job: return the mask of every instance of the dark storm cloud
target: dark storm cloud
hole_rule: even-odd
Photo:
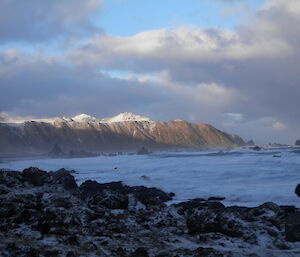
[[[74,34],[86,34],[97,29],[90,23],[90,17],[98,11],[101,4],[101,0],[52,0],[48,1],[34,0],[0,0],[0,43],[14,42],[18,41],[31,42],[43,41],[65,36],[69,33]]]

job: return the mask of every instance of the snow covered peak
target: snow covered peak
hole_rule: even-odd
[[[0,113],[0,122],[2,123],[15,124],[19,124],[30,121],[42,122],[49,123],[53,123],[61,119],[61,118],[56,117],[54,118],[47,118],[41,119],[30,117],[31,116],[25,117],[15,116],[11,116],[5,113]]]
[[[149,118],[144,116],[136,115],[132,113],[124,112],[125,113],[120,113],[120,114],[111,118],[104,119],[101,121],[109,123],[117,122],[134,121],[146,121],[151,122],[153,121]]]
[[[20,124],[25,122],[32,121],[50,123],[55,124],[53,123],[60,122],[79,122],[77,123],[85,122],[89,122],[110,123],[122,122],[131,121],[146,121],[152,124],[154,122],[149,118],[144,116],[136,115],[132,113],[127,112],[121,113],[119,115],[109,118],[102,119],[98,119],[94,117],[87,114],[80,114],[75,116],[71,118],[67,117],[42,118],[24,117],[13,116],[9,116],[8,114],[0,112],[0,123],[16,124]]]
[[[71,120],[78,122],[85,122],[96,121],[96,118],[86,114],[80,114],[71,118],[73,119]]]

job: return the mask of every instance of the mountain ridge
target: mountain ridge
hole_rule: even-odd
[[[77,115],[71,118],[65,117],[60,117],[44,119],[24,119],[22,123],[20,118],[14,123],[12,118],[6,119],[7,123],[0,119],[0,153],[39,153],[48,152],[55,144],[59,144],[65,151],[78,150],[84,150],[93,152],[114,151],[135,151],[144,146],[154,150],[186,148],[190,149],[223,148],[237,147],[245,144],[242,138],[236,135],[232,135],[221,131],[208,124],[200,124],[192,123],[182,120],[174,120],[166,122],[154,121],[147,117],[125,112],[111,118],[99,119],[86,114]]]

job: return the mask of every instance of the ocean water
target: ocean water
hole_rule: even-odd
[[[204,198],[215,196],[227,198],[222,202],[226,205],[254,206],[271,201],[283,205],[294,205],[300,208],[300,199],[294,193],[295,187],[300,181],[300,148],[273,148],[256,151],[247,149],[171,152],[157,152],[150,155],[133,155],[103,156],[91,158],[65,159],[53,159],[19,160],[4,163],[0,163],[0,168],[15,170],[22,170],[27,167],[34,166],[48,171],[63,168],[76,170],[75,177],[79,184],[88,179],[95,180],[101,182],[121,181],[129,185],[144,185],[150,187],[157,187],[169,192],[174,192],[176,196],[172,202],[179,202],[199,197]]]

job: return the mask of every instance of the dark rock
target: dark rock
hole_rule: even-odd
[[[298,184],[295,189],[295,193],[299,198],[300,196],[300,184]]]
[[[219,252],[216,250],[212,248],[206,248],[200,247],[196,249],[195,252],[194,256],[197,257],[209,256],[212,257],[223,257],[224,255],[220,252]]]
[[[286,240],[290,242],[296,242],[300,241],[300,212],[294,212],[296,213],[289,214],[286,219],[285,228],[285,232]]]
[[[295,144],[296,146],[300,146],[300,140],[298,140],[300,139],[296,140]]]
[[[57,171],[52,173],[52,175],[56,183],[62,184],[65,189],[70,190],[78,188],[77,184],[75,180],[74,176],[71,175],[71,172],[73,171],[69,171],[64,169],[61,169]]]
[[[146,256],[166,257],[185,256],[235,256],[244,248],[243,253],[251,253],[251,248],[258,249],[266,247],[266,241],[270,256],[274,253],[278,256],[278,250],[283,250],[282,255],[286,254],[285,249],[293,256],[298,254],[297,245],[292,243],[300,241],[300,210],[293,206],[279,206],[273,203],[266,203],[254,208],[232,206],[228,207],[217,201],[222,198],[213,198],[206,200],[201,198],[169,206],[163,203],[171,199],[172,195],[155,188],[139,187],[132,187],[124,185],[120,182],[106,183],[102,184],[94,181],[87,181],[76,189],[75,182],[69,171],[63,170],[47,173],[35,168],[30,168],[23,172],[0,171],[0,188],[9,192],[0,194],[0,230],[3,235],[0,244],[0,251],[3,256],[113,256],[131,257]],[[215,248],[194,248],[184,244],[185,240],[203,245],[209,245]],[[70,184],[64,182],[63,178],[70,178]]]
[[[189,213],[193,210],[198,209],[198,210],[206,208],[217,209],[221,209],[226,207],[221,203],[220,202],[208,201],[204,200],[206,199],[200,198],[195,198],[197,199],[190,200],[190,201],[177,204],[176,206],[179,207],[178,213],[182,216],[185,212]]]
[[[140,247],[136,249],[135,252],[130,255],[130,257],[149,257],[148,253],[146,249],[142,247]]]
[[[22,178],[23,176],[24,180],[29,182],[35,186],[42,186],[46,183],[50,182],[51,180],[50,175],[46,172],[34,167],[31,167],[27,169],[24,169],[22,173]]]
[[[255,146],[251,148],[256,151],[260,151],[262,148],[258,146]]]
[[[274,154],[273,157],[276,158],[280,158],[282,156],[278,154]]]
[[[198,213],[198,212],[187,217],[187,226],[189,234],[193,235],[199,233],[220,233],[230,237],[242,237],[243,233],[240,229],[237,223],[231,218],[224,215],[218,210],[212,210],[207,208],[202,210]]]
[[[221,203],[219,202],[215,202],[211,201],[213,202],[208,201],[207,203],[206,201],[206,206],[212,209],[222,209],[226,207]]]
[[[284,206],[286,205],[282,206],[282,204],[280,207],[282,211],[286,214],[294,213],[296,211],[296,207],[292,205],[293,206]]]
[[[134,186],[136,187],[132,187],[129,189],[130,193],[133,193],[137,199],[141,202],[146,205],[158,205],[163,203],[172,199],[172,198],[170,195],[163,191],[159,189],[155,188],[149,188],[142,186]]]
[[[69,251],[68,253],[67,251],[66,257],[77,257],[77,256],[73,251]]]
[[[91,195],[103,192],[105,190],[120,194],[127,195],[131,193],[141,202],[146,205],[156,205],[161,204],[172,199],[173,194],[169,194],[159,189],[155,188],[149,188],[142,186],[137,186],[133,187],[125,186],[121,182],[117,182],[107,183],[101,184],[95,181],[88,180],[81,184],[80,188],[81,192],[85,195]]]
[[[0,184],[0,195],[9,193],[9,189],[4,186],[1,186]]]
[[[1,184],[9,188],[14,187],[22,187],[23,185],[24,180],[20,172],[14,171],[9,171],[9,172],[1,170],[0,173],[0,184]]]
[[[208,201],[221,201],[225,200],[225,197],[212,197],[208,198]]]
[[[59,256],[59,251],[57,250],[46,250],[45,253],[45,257],[50,257]]]
[[[103,206],[110,209],[127,209],[128,207],[128,196],[124,194],[121,194],[104,190],[102,193],[94,195],[90,198],[89,203],[93,205],[98,205]]]
[[[203,208],[205,206],[206,202],[206,200],[202,198],[197,198],[186,202],[184,202],[177,204],[177,207],[179,207],[178,213],[181,215],[182,215],[187,211],[189,211],[193,209],[199,208]]]
[[[34,229],[40,232],[42,235],[47,234],[49,233],[51,228],[51,224],[47,223],[49,222],[43,221],[45,222],[41,221],[35,226],[33,226],[33,230]]]
[[[136,153],[139,155],[147,155],[152,153],[147,149],[144,147],[143,147]]]
[[[103,191],[104,190],[108,190],[113,191],[118,193],[122,193],[124,194],[129,193],[129,192],[126,186],[123,185],[122,182],[118,182],[104,183],[102,184],[95,181],[88,180],[81,184],[79,189],[83,192],[90,195],[95,194],[96,194]]]
[[[120,257],[124,257],[129,256],[127,254],[127,250],[122,247],[119,247],[115,250],[114,251],[116,255],[116,256]]]

